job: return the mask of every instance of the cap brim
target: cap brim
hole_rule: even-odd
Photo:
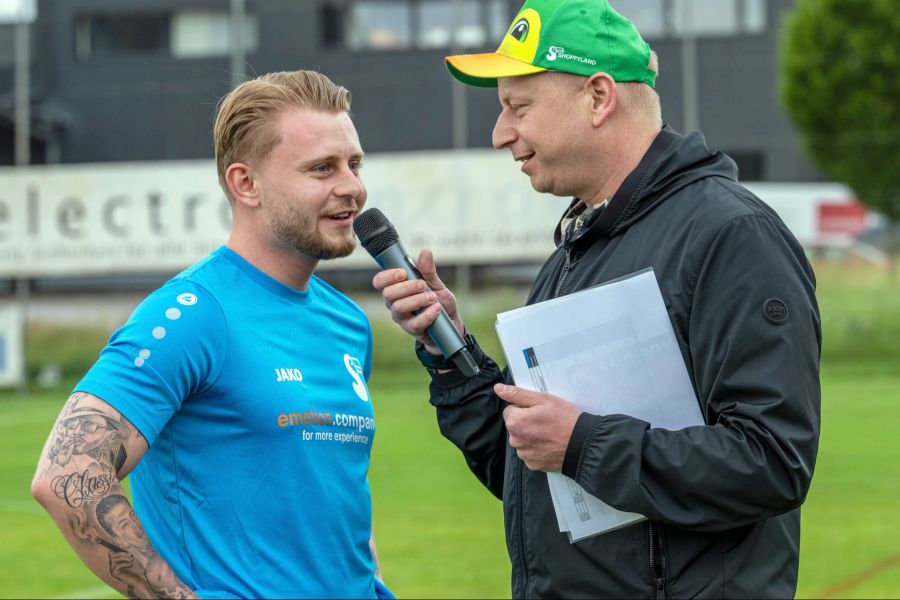
[[[479,87],[497,87],[497,78],[523,76],[546,71],[548,70],[495,52],[491,53],[445,56],[445,64],[452,75],[458,80],[466,84]]]

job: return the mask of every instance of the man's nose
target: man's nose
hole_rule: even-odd
[[[515,129],[509,124],[505,108],[497,118],[492,134],[492,143],[494,148],[501,149],[512,143],[516,138]]]
[[[341,175],[340,179],[334,191],[335,195],[344,198],[350,198],[359,200],[365,197],[366,192],[365,187],[358,174],[347,168]]]

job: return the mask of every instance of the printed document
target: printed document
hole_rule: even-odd
[[[621,279],[569,295],[499,314],[496,327],[515,385],[532,390],[548,392],[565,399],[591,414],[626,414],[650,423],[651,427],[677,430],[704,423],[659,287],[651,268]],[[589,494],[574,481],[557,472],[548,474],[549,487],[560,529],[573,542],[645,520],[642,515],[620,511]]]

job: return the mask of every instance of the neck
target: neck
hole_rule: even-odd
[[[635,170],[660,132],[660,129],[648,129],[637,131],[633,130],[625,134],[621,133],[612,133],[611,142],[603,145],[604,155],[598,159],[607,165],[602,171],[603,175],[596,188],[588,191],[586,196],[581,197],[588,206],[595,206],[608,198],[612,198],[630,173]],[[629,142],[620,143],[623,139]]]
[[[239,255],[259,270],[291,288],[302,291],[306,290],[310,279],[317,265],[318,261],[284,248],[277,248],[261,240],[259,236],[243,236],[233,229],[226,246]]]

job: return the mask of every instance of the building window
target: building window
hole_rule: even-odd
[[[484,18],[481,12],[481,3],[476,0],[458,0],[452,3],[445,0],[424,0],[418,4],[418,27],[417,46],[421,48],[480,47],[486,43],[487,35]]]
[[[672,0],[670,12],[672,29],[675,34],[714,35],[725,35],[738,33],[738,13],[737,0],[717,0],[713,2],[706,0]]]
[[[666,8],[663,0],[614,0],[614,9],[631,21],[644,38],[661,37],[666,32]]]
[[[488,24],[492,44],[499,45],[500,41],[506,33],[511,25],[511,21],[514,15],[509,13],[508,3],[502,0],[498,1],[492,1],[488,3],[488,13],[489,17]]]
[[[83,15],[76,18],[76,56],[81,60],[104,56],[162,54],[167,51],[169,43],[169,15],[165,13],[156,14],[135,14],[119,15],[105,14]]]
[[[618,12],[633,22],[638,31],[646,38],[677,37],[689,34],[695,36],[725,36],[741,34],[757,34],[765,31],[767,25],[766,0],[613,0],[612,4]]]
[[[182,59],[216,57],[229,55],[232,48],[232,38],[231,15],[226,11],[181,10],[172,14],[171,29],[171,53],[176,58]],[[259,48],[259,28],[256,16],[252,14],[245,14],[241,40],[245,52],[254,52]]]
[[[451,49],[480,48],[499,42],[509,25],[510,17],[506,0],[456,0],[452,3],[445,0],[359,0],[346,4],[325,4],[319,11],[322,44],[327,47],[342,45],[352,50],[390,50],[415,48],[426,49]]]
[[[766,19],[766,0],[743,0],[742,13],[742,29],[748,33],[760,33],[765,31],[767,22]]]
[[[350,5],[347,32],[347,46],[352,50],[373,49],[402,49],[409,48],[412,42],[411,19],[411,5],[407,2],[400,0],[397,1],[371,2],[356,2]]]
[[[170,56],[177,59],[191,59],[226,56],[230,53],[232,41],[229,11],[220,10],[179,10],[171,13],[121,14],[91,14],[77,16],[75,23],[75,53],[78,60],[85,61],[100,57],[146,55],[157,55]],[[246,14],[242,41],[246,52],[254,52],[259,46],[259,27],[256,15]]]
[[[330,4],[326,4],[319,7],[319,23],[320,45],[326,48],[335,48],[340,46],[344,37],[343,17],[342,12],[338,7]]]

